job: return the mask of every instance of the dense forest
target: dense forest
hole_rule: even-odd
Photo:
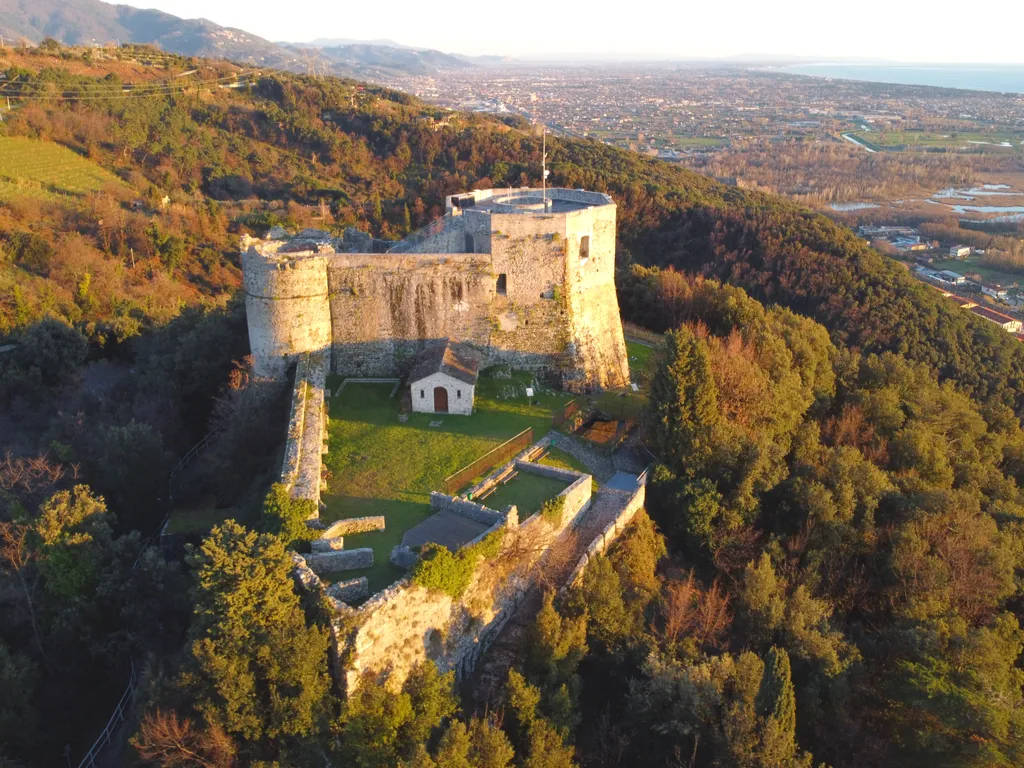
[[[267,72],[233,88],[156,86],[198,64],[210,84],[243,74],[229,64],[170,59],[125,91],[123,67],[54,47],[0,54],[15,109],[5,115],[0,134],[63,144],[117,177],[109,187],[82,195],[8,195],[0,202],[0,451],[0,765],[57,765],[68,742],[79,754],[102,724],[135,661],[142,691],[135,751],[153,765],[559,766],[1012,765],[1024,762],[1021,609],[1024,350],[1014,338],[946,303],[842,227],[781,198],[724,186],[695,173],[592,142],[559,139],[548,148],[554,183],[609,192],[619,205],[619,299],[624,317],[667,338],[652,377],[646,441],[656,457],[646,510],[617,548],[591,564],[580,587],[547,600],[497,703],[480,710],[428,664],[397,693],[371,684],[342,701],[327,677],[327,617],[292,589],[286,539],[296,513],[266,491],[286,410],[281,389],[250,377],[235,238],[273,226],[358,227],[399,238],[440,214],[444,196],[467,188],[528,184],[540,177],[540,140],[519,120],[446,113],[397,93],[349,81]],[[211,430],[217,433],[202,484],[225,503],[248,507],[252,527],[225,522],[182,558],[142,545],[167,512],[168,475],[180,455]]]

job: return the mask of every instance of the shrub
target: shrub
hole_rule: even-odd
[[[541,508],[540,512],[542,519],[555,527],[561,527],[565,509],[565,497],[560,495],[545,502]]]
[[[443,592],[457,600],[465,593],[479,559],[487,560],[496,556],[500,550],[503,539],[504,531],[499,529],[473,545],[461,548],[456,554],[445,547],[434,543],[428,543],[424,548],[421,558],[413,568],[411,576],[413,582],[425,588]]]
[[[287,547],[295,547],[306,542],[315,536],[316,532],[307,526],[306,521],[316,513],[316,502],[310,499],[298,499],[292,498],[286,486],[280,483],[274,483],[264,501],[263,510],[264,524],[267,531],[278,535]]]

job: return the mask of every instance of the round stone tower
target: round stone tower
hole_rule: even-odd
[[[250,345],[254,361],[254,373],[259,376],[282,378],[298,353],[329,350],[331,343],[331,319],[328,291],[327,259],[315,243],[248,240],[243,243],[242,260]]]

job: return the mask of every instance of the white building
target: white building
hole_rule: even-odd
[[[969,257],[971,253],[971,247],[964,245],[955,245],[950,248],[949,254],[951,258],[958,259]]]
[[[966,278],[962,275],[948,270],[941,270],[937,275],[938,279],[951,284],[958,285],[966,282]]]
[[[479,369],[479,357],[470,347],[447,342],[429,347],[416,358],[408,378],[410,389],[412,411],[427,413],[449,413],[467,415],[472,414],[475,391]]]

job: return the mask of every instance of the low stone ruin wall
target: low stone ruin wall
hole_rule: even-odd
[[[561,526],[574,525],[580,516],[589,508],[592,498],[592,476],[571,470],[547,466],[523,460],[515,460],[516,468],[520,471],[539,475],[570,483],[567,487],[557,495],[564,498],[563,516]]]
[[[368,547],[348,550],[336,550],[325,552],[311,552],[305,558],[307,564],[316,574],[348,570],[352,570],[371,567],[374,563],[373,550]]]
[[[344,549],[344,538],[340,536],[337,537],[316,539],[311,541],[311,549],[313,553],[322,553]]]
[[[603,554],[629,525],[639,510],[644,507],[646,492],[646,485],[642,478],[640,485],[627,499],[621,511],[590,544],[578,561],[566,583],[566,588],[576,586],[581,582],[587,565],[592,558]]]
[[[301,354],[297,362],[283,463],[280,477],[280,481],[287,486],[293,498],[309,499],[316,502],[316,511],[310,519],[317,520],[319,515],[322,471],[322,455],[325,451],[327,422],[325,403],[325,391],[328,366],[328,354],[323,352]]]
[[[368,578],[364,576],[354,579],[333,583],[326,590],[326,594],[330,597],[338,601],[345,603],[349,603],[364,599],[369,596]]]
[[[371,516],[345,519],[334,522],[325,528],[320,536],[324,539],[335,538],[341,536],[385,529],[385,516]]]
[[[442,493],[434,491],[430,493],[430,506],[433,511],[447,511],[490,526],[504,519],[504,515],[481,504],[456,497],[450,497]]]

